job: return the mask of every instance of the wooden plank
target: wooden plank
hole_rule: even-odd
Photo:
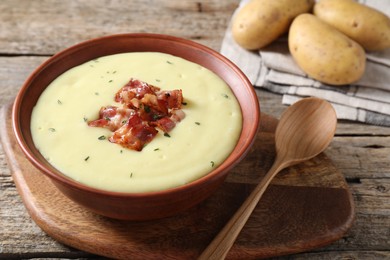
[[[178,1],[164,0],[154,1],[134,0],[130,1],[120,0],[109,1],[99,0],[90,1],[86,0],[58,1],[44,0],[40,1],[18,0],[16,5],[14,0],[1,0],[0,5],[0,30],[1,34],[0,41],[0,49],[3,54],[31,54],[50,55],[81,41],[110,34],[143,32],[154,33],[161,33],[179,36],[197,41],[215,49],[219,49],[224,32],[232,14],[238,5],[239,0],[187,1]]]
[[[0,57],[0,104],[7,104],[12,102],[15,97],[17,92],[27,78],[33,71],[37,66],[47,59],[47,57],[25,57]]]
[[[361,250],[363,251],[347,251],[329,252],[325,252],[307,253],[299,255],[295,255],[287,259],[304,260],[308,259],[312,260],[335,259],[357,259],[361,260],[384,259],[389,259],[390,257],[390,252],[386,251],[367,251]],[[276,260],[278,259],[273,259]]]
[[[330,157],[346,178],[357,181],[361,178],[389,178],[390,176],[389,168],[390,154],[390,136],[336,136],[333,141],[329,150]]]

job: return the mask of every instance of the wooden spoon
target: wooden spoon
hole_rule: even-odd
[[[326,149],[329,144],[332,140],[336,129],[337,121],[336,113],[331,104],[324,100],[317,98],[306,98],[297,102],[288,108],[282,115],[275,132],[276,158],[273,165],[259,184],[255,188],[235,214],[204,251],[198,259],[214,259],[219,260],[225,257],[265,191],[271,181],[282,169],[304,161],[314,157]]]

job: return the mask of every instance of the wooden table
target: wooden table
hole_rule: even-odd
[[[120,0],[107,1],[101,0],[74,0],[70,1],[48,0],[37,1],[23,0],[1,0],[0,5],[0,106],[10,104],[24,81],[34,68],[55,53],[78,42],[92,38],[117,33],[140,32],[160,33],[173,35],[193,40],[219,51],[223,36],[232,13],[237,7],[240,0],[211,0],[207,1],[179,0],[134,0],[130,1]],[[352,192],[356,209],[356,219],[352,227],[344,237],[330,245],[309,252],[293,255],[292,259],[379,259],[390,258],[390,128],[347,122],[339,122],[336,135],[326,154],[343,174]],[[70,248],[57,242],[43,232],[30,218],[19,196],[11,176],[11,172],[2,145],[0,147],[0,258],[96,258],[96,256]],[[262,111],[277,118],[285,108],[281,103],[281,96],[258,89]]]

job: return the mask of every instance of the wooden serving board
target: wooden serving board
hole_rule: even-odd
[[[12,131],[10,116],[10,106],[2,107],[0,122],[1,140],[8,159],[14,181],[25,205],[32,218],[45,232],[58,241],[69,246],[92,253],[112,258],[151,259],[195,259],[215,236],[270,167],[274,158],[274,132],[277,120],[265,114],[261,115],[261,128],[254,145],[247,157],[236,167],[231,172],[225,183],[210,198],[193,208],[173,217],[153,221],[139,222],[119,221],[96,215],[69,200],[56,189],[49,179],[34,168],[25,157],[17,144]],[[351,194],[343,177],[325,154],[321,154],[309,161],[282,171],[272,183],[250,218],[227,257],[229,259],[250,259],[276,256],[300,252],[326,245],[341,238],[352,224],[354,217],[354,208]]]

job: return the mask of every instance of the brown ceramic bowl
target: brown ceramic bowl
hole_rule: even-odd
[[[225,179],[230,169],[234,166],[244,157],[254,140],[258,128],[260,111],[257,97],[251,84],[243,73],[230,61],[218,53],[206,47],[188,40],[165,35],[147,34],[119,34],[86,41],[66,49],[50,58],[35,70],[20,89],[13,106],[12,120],[14,132],[19,145],[32,164],[44,174],[67,196],[74,201],[99,214],[117,219],[138,220],[156,219],[176,214],[197,204],[212,194]],[[207,175],[199,179],[182,186],[157,192],[137,193],[119,193],[95,189],[79,183],[67,177],[50,165],[39,152],[34,145],[30,129],[30,122],[32,110],[41,94],[50,83],[61,74],[71,68],[88,61],[102,56],[126,52],[145,52],[147,51],[160,52],[175,55],[196,63],[209,69],[221,77],[231,88],[240,104],[243,117],[243,127],[238,143],[231,154],[222,164]]]

